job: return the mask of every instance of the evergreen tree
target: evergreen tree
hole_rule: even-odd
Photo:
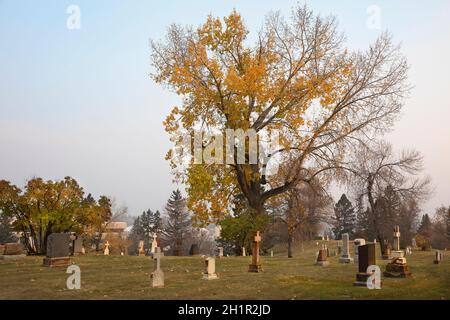
[[[428,214],[424,214],[422,217],[422,218],[418,231],[418,233],[427,239],[429,239],[431,235],[432,231],[432,223],[430,218]]]
[[[136,245],[140,240],[144,240],[144,247],[148,249],[150,248],[152,239],[151,239],[154,234],[160,234],[162,227],[162,221],[160,212],[158,210],[154,212],[150,210],[145,211],[139,216],[135,219],[133,225],[130,237]]]
[[[334,207],[335,216],[333,217],[334,221],[333,225],[334,223],[333,231],[337,240],[342,238],[342,234],[347,233],[352,237],[355,232],[355,227],[356,217],[352,203],[350,202],[345,194],[342,194],[340,199]]]
[[[184,250],[183,246],[186,245],[184,240],[189,236],[191,222],[189,214],[187,210],[185,199],[182,197],[181,193],[178,189],[173,191],[165,207],[165,213],[167,217],[167,221],[162,231],[162,236],[165,243],[170,246],[173,255],[177,256],[182,255]]]

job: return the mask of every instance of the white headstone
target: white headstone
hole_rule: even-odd
[[[104,255],[109,255],[110,251],[109,252],[109,247],[110,245],[108,241],[106,241],[106,243],[104,245]]]
[[[155,252],[153,256],[154,260],[155,270],[153,271],[151,275],[152,285],[153,288],[157,287],[159,288],[164,287],[164,274],[160,267],[160,260],[162,256],[160,247],[157,247]]]
[[[339,260],[340,263],[353,263],[353,258],[351,258],[351,256],[349,248],[349,235],[350,234],[346,233],[342,235],[342,254]]]
[[[144,245],[144,241],[142,240],[139,241],[138,251],[138,255],[140,256],[144,256],[145,254]]]
[[[155,235],[157,234],[153,235],[153,240],[151,246],[151,252],[152,254],[156,252],[157,242],[156,237],[157,239],[157,235]]]
[[[205,271],[203,274],[203,279],[208,280],[218,279],[218,277],[216,273],[215,272],[215,259],[211,257],[207,257],[205,260]]]

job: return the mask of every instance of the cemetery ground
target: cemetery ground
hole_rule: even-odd
[[[274,257],[261,256],[264,273],[248,273],[248,266],[252,257],[230,257],[216,258],[216,269],[219,279],[213,280],[203,280],[204,260],[201,256],[174,257],[166,256],[161,259],[161,267],[165,275],[165,288],[151,288],[150,274],[155,267],[151,257],[90,255],[71,257],[72,262],[81,267],[81,290],[70,290],[66,288],[67,273],[65,267],[46,268],[42,266],[42,257],[30,256],[18,261],[0,261],[0,300],[7,299],[286,299],[445,299],[450,300],[450,258],[437,265],[433,264],[435,251],[415,251],[406,257],[414,277],[405,279],[383,278],[382,290],[370,290],[364,287],[353,287],[358,264],[340,264],[337,256],[329,257],[331,263],[328,267],[314,266],[315,254],[319,247],[314,242],[307,242],[302,253],[297,247],[294,258],[287,258],[285,249],[275,248]],[[382,259],[377,251],[377,263],[383,273],[387,261]],[[336,246],[335,241],[329,241],[328,245],[333,251]]]

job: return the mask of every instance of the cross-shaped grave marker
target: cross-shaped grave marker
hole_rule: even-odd
[[[153,273],[152,271],[151,277],[152,281],[152,287],[160,287],[158,288],[164,287],[164,274],[160,267],[160,261],[162,256],[161,249],[157,246],[156,251],[153,255],[155,269]]]
[[[253,242],[252,262],[249,266],[249,272],[262,272],[262,268],[260,262],[260,257],[259,253],[260,247],[261,238],[260,233],[261,232],[257,231]]]

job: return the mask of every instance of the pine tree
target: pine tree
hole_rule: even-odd
[[[432,231],[432,223],[430,218],[428,214],[424,214],[422,217],[422,218],[418,231],[419,234],[423,236],[427,239],[429,239],[431,235]]]
[[[167,202],[165,209],[165,213],[167,216],[167,221],[162,231],[162,235],[165,243],[169,245],[172,250],[173,255],[183,255],[183,249],[184,241],[188,236],[191,223],[189,214],[187,210],[185,199],[182,197],[181,193],[177,188],[172,194]]]
[[[154,212],[150,210],[145,211],[139,216],[134,220],[133,226],[130,237],[136,243],[141,240],[145,241],[144,242],[144,247],[148,249],[150,248],[151,238],[154,234],[160,234],[162,227],[162,221],[160,212],[158,210]]]
[[[356,217],[352,203],[350,202],[344,193],[334,207],[334,214],[335,212],[334,220],[334,226],[333,231],[337,239],[341,239],[343,233],[349,233],[350,237],[354,236],[355,228]]]

